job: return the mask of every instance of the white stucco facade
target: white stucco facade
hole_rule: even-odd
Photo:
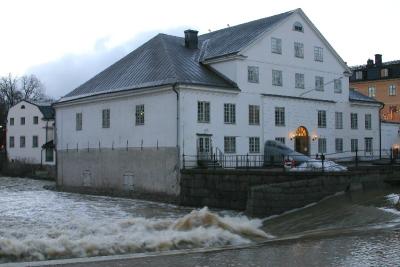
[[[51,155],[46,155],[46,149],[42,149],[42,146],[46,143],[54,139],[54,119],[45,119],[43,114],[37,105],[26,101],[22,101],[10,108],[7,118],[7,151],[9,160],[14,160],[23,161],[27,163],[53,165],[55,164],[55,152],[51,149]],[[37,142],[33,140],[37,138]]]
[[[346,151],[351,151],[351,139],[358,139],[358,151],[365,151],[365,138],[372,138],[372,152],[367,154],[376,154],[379,147],[379,104],[375,104],[349,101],[349,79],[344,73],[347,69],[344,63],[326,42],[300,14],[294,14],[284,22],[265,34],[262,38],[256,41],[238,56],[230,59],[219,60],[208,64],[238,84],[240,92],[226,92],[222,93],[217,90],[181,90],[181,124],[182,138],[180,146],[184,146],[184,154],[196,155],[196,136],[206,134],[211,136],[213,146],[224,151],[224,136],[236,136],[236,154],[243,155],[249,153],[249,137],[260,137],[260,154],[263,154],[263,145],[266,140],[273,140],[277,138],[284,138],[287,146],[294,149],[294,136],[298,127],[303,126],[308,130],[310,138],[310,155],[318,154],[318,138],[326,138],[326,154],[336,154],[335,139],[343,139],[343,152],[330,157],[346,157]],[[209,101],[211,108],[210,123],[197,123],[197,101]],[[236,124],[224,124],[224,103],[236,103]],[[260,125],[249,125],[248,105],[258,105],[260,109]],[[279,126],[275,125],[275,107],[285,107],[285,126]],[[248,66],[259,67],[259,83],[253,83],[248,81]],[[282,42],[282,53],[278,54],[271,52],[271,38],[279,38]],[[304,46],[304,58],[298,58],[294,56],[294,42],[301,42]],[[272,70],[278,70],[282,72],[282,86],[275,86],[272,82]],[[326,127],[318,127],[318,110],[326,111]],[[295,73],[300,73],[304,75],[304,88],[295,88]],[[323,62],[314,60],[314,47],[320,47],[323,51]],[[323,91],[314,90],[316,76],[323,77],[324,85]],[[335,112],[341,112],[343,117],[343,127],[336,129],[335,120]],[[357,129],[351,129],[350,114],[356,112],[358,119]],[[341,79],[341,93],[334,93],[334,79]],[[294,22],[300,22],[304,28],[303,32],[293,31]],[[371,127],[365,127],[365,114],[371,115]]]

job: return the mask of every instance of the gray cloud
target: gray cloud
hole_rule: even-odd
[[[63,96],[98,73],[129,53],[156,35],[159,32],[148,32],[139,34],[127,42],[116,47],[109,49],[106,46],[108,39],[106,38],[99,39],[94,45],[94,51],[86,54],[68,54],[55,61],[44,64],[34,66],[28,69],[26,74],[34,74],[44,83],[46,90],[46,94],[57,99],[62,96]],[[174,29],[166,33],[179,36],[183,36],[183,29]]]

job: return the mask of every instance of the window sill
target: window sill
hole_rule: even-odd
[[[275,127],[286,127],[286,125],[276,125],[275,123]]]
[[[210,121],[197,121],[197,123],[210,123]]]
[[[229,125],[236,125],[236,123],[224,122],[224,124]]]
[[[249,123],[250,126],[260,126],[260,123]]]

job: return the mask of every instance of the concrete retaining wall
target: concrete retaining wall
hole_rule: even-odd
[[[148,193],[154,195],[164,195],[173,197],[177,197],[180,191],[179,184],[179,176],[178,155],[177,148],[173,147],[165,148],[153,148],[103,149],[62,150],[57,152],[57,185],[59,189],[63,190],[79,192],[107,194],[124,196],[134,194],[144,195]]]
[[[384,181],[390,177],[398,175],[400,169],[383,166],[374,166],[366,169],[342,173],[292,172],[274,172],[266,170],[183,170],[181,174],[181,205],[201,207],[205,206],[246,211],[249,215],[258,216],[266,216],[280,213],[318,201],[325,197],[347,189],[352,190],[359,190],[386,186]]]
[[[219,208],[239,210],[245,210],[247,205],[248,191],[250,187],[259,185],[296,180],[299,177],[293,173],[272,172],[257,170],[230,170],[218,169],[214,170],[206,169],[191,169],[181,171],[181,196],[180,200],[182,205],[199,207],[204,206]]]

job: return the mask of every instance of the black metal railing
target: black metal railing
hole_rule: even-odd
[[[196,155],[192,155],[182,154],[183,169],[196,168],[202,168],[215,169],[219,168],[230,169],[241,169],[280,168],[284,170],[289,170],[293,169],[298,170],[325,171],[338,169],[342,166],[354,168],[361,166],[374,164],[389,165],[400,163],[399,155],[396,150],[391,149],[377,150],[365,150],[345,151],[333,153],[319,153],[309,157],[310,161],[305,162],[295,160],[300,154],[279,155],[278,160],[273,162],[274,164],[262,154],[225,154],[218,149],[208,154]]]

